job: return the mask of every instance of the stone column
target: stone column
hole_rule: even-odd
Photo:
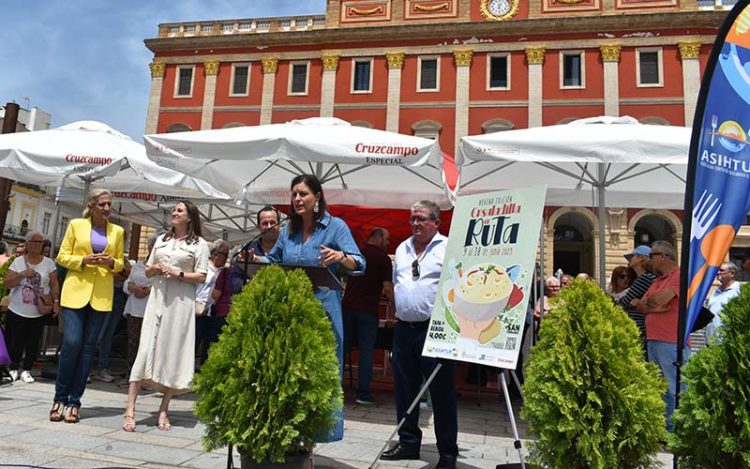
[[[323,66],[323,71],[321,89],[321,94],[320,117],[333,117],[334,113],[335,94],[336,82],[336,76],[339,60],[339,55],[335,54],[324,54],[321,59]]]
[[[386,109],[386,131],[399,132],[400,93],[401,91],[401,74],[404,62],[405,55],[402,51],[398,53],[387,53],[386,55],[389,72],[388,79],[387,104]]]
[[[157,133],[160,103],[166,64],[161,62],[153,62],[149,64],[151,76],[151,85],[148,106],[145,134],[150,134]]]
[[[455,137],[454,146],[458,145],[461,138],[468,135],[469,127],[469,101],[470,79],[470,67],[472,62],[473,50],[454,50],[453,52],[456,69],[456,85],[455,108]]]
[[[701,81],[699,58],[701,43],[696,41],[678,42],[680,54],[682,61],[682,70],[684,105],[685,126],[692,127]]]
[[[275,85],[275,77],[278,66],[278,59],[274,57],[270,57],[268,58],[262,58],[261,62],[263,70],[263,82],[261,102],[260,121],[260,125],[265,125],[271,123]]]
[[[203,103],[202,107],[201,128],[202,130],[211,129],[212,125],[214,107],[216,91],[216,83],[220,61],[213,59],[204,61],[205,83]]]
[[[620,44],[612,44],[610,45],[601,45],[600,50],[604,67],[604,114],[610,116],[620,116],[619,105],[619,82],[618,71],[621,49]]]
[[[525,49],[526,56],[528,64],[528,85],[529,89],[528,104],[528,126],[529,128],[542,126],[542,109],[543,105],[542,98],[542,68],[546,50],[543,48],[529,48]]]

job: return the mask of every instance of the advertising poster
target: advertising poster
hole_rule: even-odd
[[[740,226],[745,220],[750,208],[750,74],[750,9],[746,1],[737,4],[717,37],[705,74],[697,109],[689,164],[685,212],[690,215],[690,237],[684,241],[689,247],[689,258],[686,277],[682,279],[687,285],[687,313],[680,316],[680,340],[684,344]]]
[[[486,193],[458,197],[454,210],[444,263],[423,355],[482,364],[500,368],[514,369],[518,358],[529,299],[547,187],[533,187],[518,190]]]

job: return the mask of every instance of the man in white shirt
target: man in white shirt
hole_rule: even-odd
[[[441,457],[435,469],[455,469],[458,452],[457,441],[457,404],[453,378],[454,370],[453,362],[421,356],[437,291],[448,239],[438,232],[440,210],[438,205],[429,201],[420,201],[412,206],[410,220],[413,235],[398,247],[395,254],[394,283],[397,322],[394,328],[392,356],[397,413],[397,420],[406,419],[399,431],[399,443],[382,454],[381,460],[400,460],[419,459],[422,433],[419,427],[419,406],[415,407],[410,414],[406,415],[407,409],[415,399],[423,383],[440,362],[442,367],[430,385],[437,447]]]
[[[705,330],[706,340],[715,334],[716,330],[721,324],[720,312],[729,301],[739,295],[741,284],[735,280],[737,275],[737,267],[732,262],[726,262],[721,265],[717,274],[717,278],[720,284],[713,292],[706,302],[706,306],[714,315],[712,322],[707,325]]]

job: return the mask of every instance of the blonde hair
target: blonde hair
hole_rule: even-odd
[[[90,216],[90,208],[95,205],[100,197],[104,195],[108,195],[111,197],[112,194],[109,190],[101,188],[95,188],[90,190],[87,194],[86,205],[82,213],[82,217],[86,218]]]

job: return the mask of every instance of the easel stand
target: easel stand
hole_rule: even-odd
[[[398,432],[405,422],[406,418],[410,415],[413,410],[419,403],[422,396],[426,391],[435,377],[442,367],[442,363],[438,363],[432,373],[424,383],[418,394],[407,410],[405,414],[387,440],[368,469],[375,469],[376,466],[381,456],[387,449],[391,441]],[[525,469],[525,465],[522,452],[522,444],[518,432],[512,407],[504,371],[499,373],[499,378],[505,399],[507,409],[515,439],[514,446],[518,451],[521,468]],[[519,390],[521,389],[520,384],[516,376],[514,371],[511,371]]]
[[[442,367],[442,363],[438,363],[432,373],[424,383],[418,394],[407,410],[405,415],[401,419],[396,428],[390,435],[386,442],[377,455],[374,461],[369,467],[369,469],[374,469],[381,456],[388,447],[390,442],[404,424],[407,418],[419,403],[422,396],[429,387],[429,386]]]
[[[522,469],[526,469],[522,452],[522,443],[517,428],[509,394],[507,383],[505,376],[505,372],[501,372],[499,375],[500,384],[505,398],[506,406],[511,424],[514,437],[514,446],[518,452],[520,464]],[[520,385],[514,371],[512,373],[516,383],[520,391]],[[497,465],[498,469],[502,467],[501,465]]]

